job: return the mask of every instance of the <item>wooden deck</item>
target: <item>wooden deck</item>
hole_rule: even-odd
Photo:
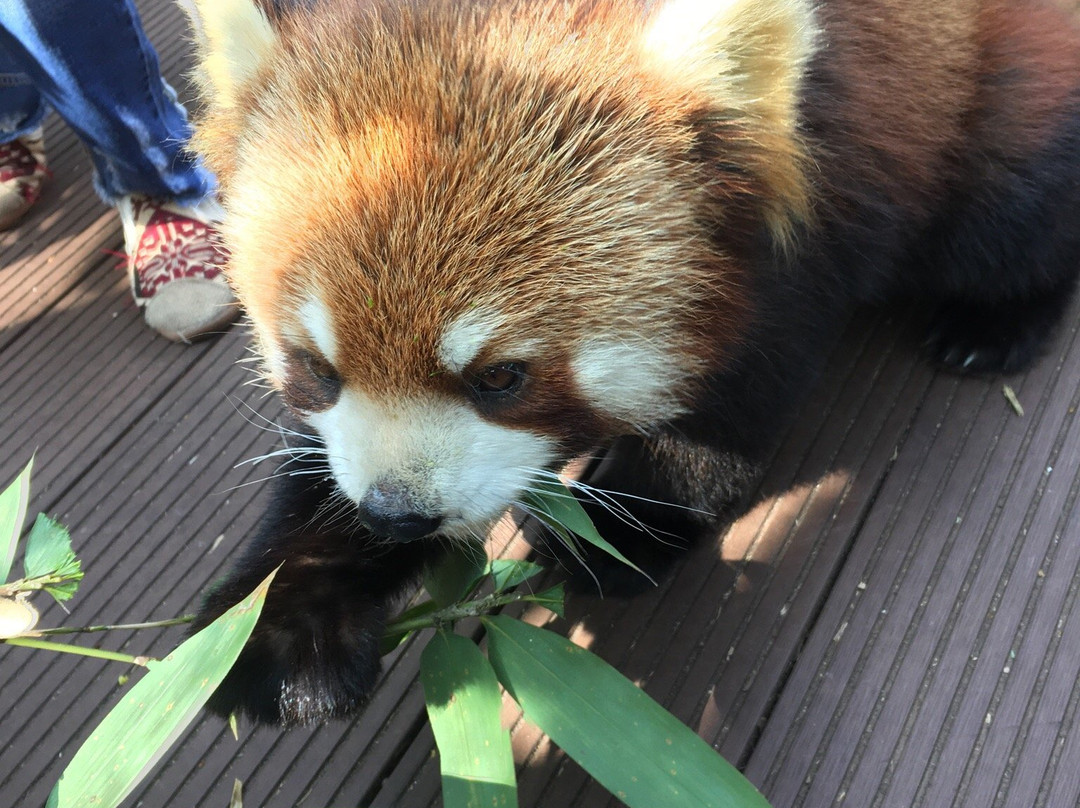
[[[861,316],[777,455],[754,508],[714,545],[700,548],[657,590],[630,602],[577,597],[559,626],[637,681],[748,774],[777,808],[849,805],[861,808],[1061,808],[1080,804],[1080,612],[1080,423],[1080,313],[1076,308],[1046,359],[1028,374],[1008,379],[964,380],[935,372],[917,357],[921,312]],[[5,482],[36,452],[33,512],[46,511],[69,525],[88,574],[68,616],[51,606],[44,624],[117,623],[174,616],[190,610],[202,588],[221,570],[256,518],[267,468],[235,465],[275,446],[276,435],[261,428],[279,412],[235,363],[247,350],[242,328],[195,346],[172,345],[145,329],[110,250],[120,249],[119,223],[89,188],[89,161],[69,131],[52,119],[46,132],[55,176],[37,211],[0,241],[0,477]],[[415,676],[419,649],[408,645],[395,657],[372,705],[357,721],[286,733],[243,727],[238,742],[216,717],[200,719],[128,803],[152,808],[226,807],[234,778],[244,781],[246,806],[418,808],[438,804],[438,770]],[[116,664],[0,647],[0,806],[39,806],[80,742],[123,693]],[[592,807],[617,804],[533,728],[514,723],[522,808]],[[168,0],[143,0],[144,19],[170,79],[182,87],[187,60],[180,15]],[[181,638],[180,630],[81,639],[134,653],[163,654]],[[1001,392],[1007,382],[1026,411],[1018,416]]]

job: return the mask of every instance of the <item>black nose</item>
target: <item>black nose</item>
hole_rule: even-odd
[[[402,491],[394,487],[380,484],[372,487],[357,506],[360,520],[375,534],[401,542],[409,542],[428,536],[437,530],[442,521],[441,515],[428,515],[417,511]]]

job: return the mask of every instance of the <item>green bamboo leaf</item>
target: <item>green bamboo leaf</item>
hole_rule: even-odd
[[[535,723],[597,780],[631,808],[768,808],[768,803],[749,781],[692,731],[604,661],[557,634],[505,616],[485,617],[489,657],[500,681],[520,705],[527,719]]]
[[[77,580],[69,580],[62,583],[49,585],[43,587],[44,591],[51,595],[57,602],[61,602],[69,600],[76,594],[78,588],[78,584]],[[83,575],[79,573],[79,579]]]
[[[50,576],[58,580],[42,587],[58,601],[68,600],[74,595],[83,576],[81,563],[72,550],[69,532],[64,526],[44,514],[39,514],[27,539],[24,563],[25,577],[29,579]]]
[[[0,584],[6,584],[16,551],[29,499],[29,490],[33,459],[32,457],[23,470],[0,494]]]
[[[27,538],[24,563],[25,578],[33,578],[53,574],[70,567],[75,560],[75,555],[72,549],[70,535],[65,527],[44,514],[39,514]]]
[[[540,593],[526,595],[522,600],[542,606],[560,617],[565,617],[565,583],[560,583]]]
[[[512,588],[544,571],[544,566],[528,561],[508,559],[496,559],[491,561],[490,570],[494,584],[494,591],[502,592]]]
[[[556,529],[560,527],[575,534],[589,543],[601,549],[642,574],[648,576],[611,544],[601,537],[587,513],[569,489],[560,482],[552,480],[530,482],[530,488],[522,497],[527,510],[534,513],[546,526]]]
[[[487,660],[471,640],[450,632],[438,631],[423,651],[420,670],[429,717],[439,750],[445,808],[499,808],[503,806],[517,806],[516,780],[509,733],[501,725],[501,693],[495,674]]]
[[[245,599],[182,644],[164,660],[150,663],[149,671],[104,719],[75,755],[51,793],[47,806],[51,808],[115,808],[149,772],[193,719],[235,661],[258,619],[272,574]]]
[[[427,572],[424,582],[425,588],[435,602],[441,607],[449,606],[463,599],[472,592],[486,574],[489,560],[481,547],[471,547],[457,550],[449,555],[436,567]]]

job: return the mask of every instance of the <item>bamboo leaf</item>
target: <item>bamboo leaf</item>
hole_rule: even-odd
[[[29,579],[50,576],[57,580],[42,587],[58,601],[68,600],[74,595],[83,576],[81,563],[72,550],[69,532],[64,526],[44,514],[39,514],[27,539],[24,563],[25,577]]]
[[[424,581],[425,588],[439,607],[448,606],[463,599],[472,592],[486,573],[488,565],[488,559],[482,548],[467,548],[452,553],[436,567],[428,571]]]
[[[50,595],[58,602],[62,602],[70,599],[76,594],[78,587],[78,582],[75,580],[69,580],[62,583],[46,586],[42,588]],[[79,579],[83,575],[79,573]]]
[[[521,707],[527,719],[535,723],[587,771],[628,806],[638,808],[768,808],[768,803],[748,781],[699,737],[603,660],[559,635],[502,615],[483,618],[487,631],[489,657],[499,679]]]
[[[39,514],[27,538],[24,564],[25,578],[34,578],[56,573],[71,565],[76,560],[71,545],[70,535],[65,527],[44,514]]]
[[[243,808],[243,783],[238,779],[234,779],[230,802],[228,808]]]
[[[470,639],[446,631],[438,631],[421,656],[421,675],[429,717],[439,750],[445,808],[500,808],[504,806],[517,806],[516,779],[509,734],[500,724],[501,696],[498,682],[489,662]]]
[[[150,663],[150,670],[105,718],[74,756],[51,793],[48,804],[52,808],[115,808],[149,772],[193,719],[233,664],[257,620],[271,580],[271,574],[245,599],[182,644],[163,661]]]
[[[618,549],[601,537],[587,513],[567,487],[558,481],[550,480],[541,480],[530,483],[530,489],[522,496],[527,509],[535,514],[546,525],[553,528],[561,527],[606,552],[642,574],[646,575],[642,570],[626,558]]]
[[[526,595],[522,600],[542,606],[560,617],[565,617],[565,583],[560,583],[540,593]]]
[[[30,478],[33,464],[33,457],[23,470],[0,494],[0,584],[6,584],[16,551],[29,499]]]
[[[493,580],[495,592],[502,592],[512,588],[544,571],[543,566],[534,562],[509,559],[494,559],[489,566]]]

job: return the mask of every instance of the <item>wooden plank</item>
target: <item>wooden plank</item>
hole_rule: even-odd
[[[0,235],[0,312],[0,347],[4,347],[15,338],[37,317],[48,311],[84,277],[100,265],[105,250],[119,251],[121,242],[119,219],[96,196],[91,187],[89,160],[70,131],[63,127],[54,114],[46,122],[47,147],[53,178],[46,186],[39,202],[18,227]]]
[[[1077,357],[1074,316],[1053,353],[1022,379],[1010,380],[1026,407],[1025,418],[1016,417],[1001,393],[1002,380],[937,379],[861,534],[752,757],[747,771],[762,781],[777,806],[814,805],[843,801],[859,805],[1033,805],[1041,793],[1062,790],[1075,796],[1075,769],[1052,759],[1072,736],[1072,720],[1057,715],[1040,727],[1036,717],[1072,702],[1078,661],[1060,650],[1069,647],[1076,570],[1074,517],[1078,468],[1075,428]],[[1070,788],[1052,778],[1063,776],[1073,781]],[[1063,674],[1051,681],[1046,671],[1052,668]]]
[[[231,469],[236,451],[249,452],[252,439],[241,419],[225,417],[232,405],[215,396],[211,417],[196,407],[205,390],[176,387],[187,394],[161,404],[143,420],[141,430],[130,432],[90,469],[69,494],[58,500],[56,510],[74,527],[73,541],[87,569],[87,578],[67,617],[54,607],[45,612],[45,621],[71,625],[124,622],[181,614],[209,576],[202,570],[192,573],[203,562],[215,536],[247,532],[255,512],[244,508],[253,493],[250,489],[214,496],[242,478]],[[9,767],[14,750],[0,750],[4,794],[26,793],[27,804],[33,804],[58,774],[56,752],[73,747],[114,699],[116,669],[91,661],[4,648],[0,670],[22,686],[16,689],[6,680],[0,691],[4,711],[33,749],[45,751],[50,763],[44,772],[21,758]],[[93,635],[96,645],[162,653],[179,641],[179,630],[162,635],[140,635],[135,639],[113,635]],[[34,720],[44,707],[57,715],[54,721]],[[190,462],[197,455],[208,459],[207,465]],[[223,369],[234,370],[227,361],[221,363]],[[220,351],[234,346],[222,341]]]

